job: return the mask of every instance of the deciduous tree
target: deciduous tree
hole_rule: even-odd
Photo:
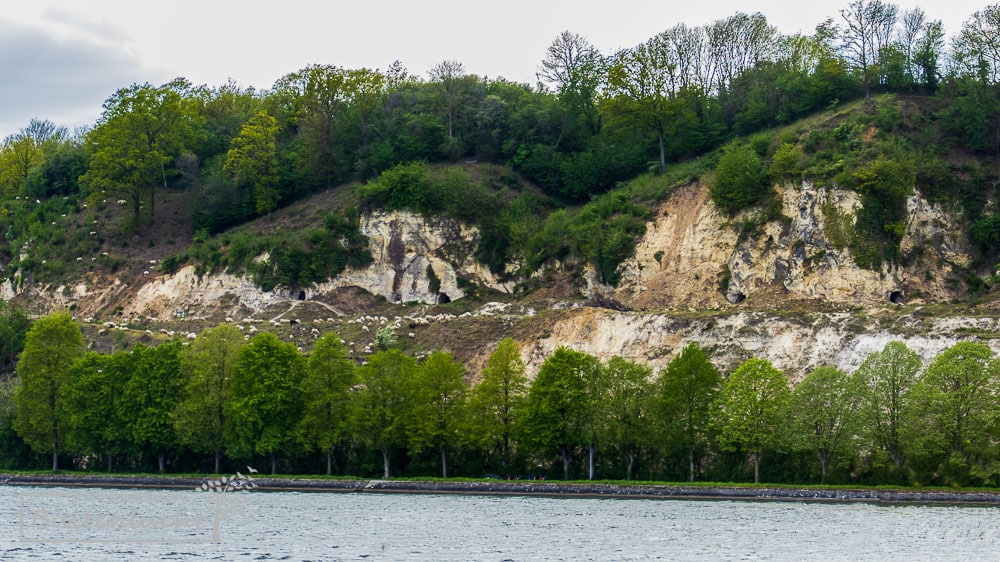
[[[75,453],[84,456],[104,456],[108,473],[113,470],[115,457],[129,456],[136,451],[126,418],[134,412],[134,408],[124,400],[124,391],[131,375],[130,352],[126,350],[110,355],[89,351],[69,369],[69,381],[66,391],[66,410],[71,425],[67,440],[70,447]]]
[[[901,342],[895,341],[887,343],[882,351],[870,354],[855,372],[859,393],[860,429],[870,442],[886,452],[896,467],[902,467],[906,459],[905,452],[906,434],[912,421],[911,391],[916,381],[921,365],[920,357]]]
[[[352,426],[359,440],[380,451],[383,457],[383,479],[390,478],[390,453],[393,448],[405,444],[409,402],[409,384],[416,372],[417,364],[412,358],[395,349],[378,352],[369,357],[368,364],[360,368],[361,386],[355,394],[352,412]]]
[[[280,197],[278,186],[278,160],[276,144],[278,129],[277,121],[264,111],[259,111],[245,123],[240,132],[231,142],[231,147],[227,153],[224,168],[238,184],[249,186],[253,192],[256,212],[260,215],[267,214],[269,218],[271,211],[276,207]]]
[[[762,453],[770,447],[777,445],[782,421],[781,415],[789,395],[788,383],[784,375],[767,360],[752,357],[740,365],[725,382],[720,393],[717,423],[723,446],[748,452],[753,466],[755,484],[760,481],[759,467]]]
[[[71,365],[83,355],[84,343],[81,329],[68,312],[56,312],[37,320],[28,331],[17,369],[20,381],[14,397],[18,412],[14,428],[26,443],[38,452],[52,452],[52,471],[58,470],[58,459],[61,448],[65,441],[68,428],[67,414],[64,407],[64,391],[67,384],[67,373]]]
[[[139,343],[127,354],[129,375],[124,387],[122,397],[123,417],[132,440],[141,452],[148,451],[156,455],[160,472],[164,472],[167,453],[176,449],[177,440],[172,417],[185,382],[181,374],[179,362],[180,342],[168,342],[151,349]]]
[[[937,355],[913,389],[913,403],[916,427],[915,440],[920,447],[941,463],[937,472],[961,484],[978,465],[994,457],[997,417],[1000,405],[997,393],[997,363],[991,348],[980,342],[963,341],[957,343]]]
[[[219,474],[225,443],[226,414],[225,407],[230,395],[230,388],[240,351],[245,344],[244,335],[232,324],[221,324],[215,327],[203,330],[193,342],[181,354],[180,360],[185,382],[182,397],[174,412],[174,425],[180,442],[194,451],[212,453],[214,457],[214,473]]]
[[[521,416],[520,433],[524,440],[541,451],[556,449],[560,452],[563,466],[563,478],[568,479],[572,448],[588,440],[587,428],[590,412],[588,381],[600,365],[595,357],[560,346],[554,353],[545,360],[530,387]]]
[[[824,366],[813,370],[792,389],[786,415],[786,434],[793,447],[814,452],[818,455],[822,482],[826,481],[830,464],[836,454],[842,452],[850,436],[851,429],[855,426],[857,393],[850,375],[834,367]]]
[[[883,60],[882,56],[891,43],[898,16],[898,8],[895,4],[882,2],[881,0],[855,0],[840,12],[841,18],[845,26],[842,31],[841,37],[843,54],[850,64],[861,76],[866,99],[870,99],[872,86],[876,83]]]
[[[228,399],[225,405],[227,448],[234,456],[246,458],[256,454],[269,456],[272,474],[277,472],[277,457],[282,451],[286,451],[294,444],[295,432],[302,409],[301,383],[304,371],[303,360],[294,345],[280,340],[272,333],[260,332],[240,351],[234,370]]]
[[[184,95],[190,86],[180,78],[157,88],[149,84],[135,85],[120,89],[104,103],[104,110],[96,126],[87,133],[86,145],[91,155],[88,170],[80,179],[90,187],[92,197],[99,199],[109,196],[119,196],[128,201],[132,211],[132,227],[138,229],[143,223],[146,216],[151,222],[155,216],[154,188],[159,183],[166,187],[168,166],[186,145],[194,141],[200,118]]]
[[[653,387],[649,380],[652,370],[647,366],[615,356],[601,367],[602,371],[598,411],[600,416],[601,432],[606,442],[615,447],[627,459],[626,479],[632,479],[635,475],[636,464],[642,451],[650,442],[653,400]]]
[[[735,140],[724,148],[717,164],[714,177],[709,188],[713,202],[724,212],[733,214],[762,200],[768,191],[768,177],[762,161],[750,145]]]
[[[505,469],[510,465],[513,449],[513,436],[517,420],[516,416],[527,393],[527,379],[525,373],[525,367],[517,344],[512,338],[503,338],[490,356],[483,370],[481,382],[472,389],[470,400],[470,417],[476,439],[483,447],[499,454],[501,466]]]
[[[411,387],[412,406],[408,413],[410,419],[407,424],[408,442],[415,453],[425,449],[437,449],[441,457],[442,478],[447,478],[447,452],[456,449],[465,441],[468,428],[467,419],[467,398],[468,386],[465,380],[465,370],[461,363],[457,362],[450,353],[438,351],[431,354],[417,369]]]
[[[308,450],[318,449],[326,454],[327,474],[332,474],[333,455],[335,447],[347,438],[350,407],[350,396],[352,389],[359,381],[352,361],[348,359],[346,349],[337,333],[329,332],[317,341],[306,363],[306,374],[301,386],[304,397],[303,413],[298,430]]]
[[[695,481],[698,453],[706,447],[709,441],[710,427],[714,406],[722,380],[718,371],[698,344],[692,343],[685,347],[680,354],[671,361],[661,375],[659,381],[660,416],[664,423],[663,429],[668,441],[680,444],[688,454],[689,468],[689,481]]]

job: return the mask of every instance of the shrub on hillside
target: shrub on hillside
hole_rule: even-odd
[[[713,202],[725,212],[732,214],[760,202],[768,192],[768,178],[763,162],[751,146],[741,142],[734,142],[724,147],[715,170],[715,176],[709,187]]]

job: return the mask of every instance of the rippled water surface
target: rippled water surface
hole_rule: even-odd
[[[823,503],[703,501],[396,494],[257,492],[246,494],[215,494],[192,491],[144,491],[0,486],[0,560],[189,560],[689,560],[884,560],[997,559],[1000,555],[1000,510],[993,507],[973,507]]]

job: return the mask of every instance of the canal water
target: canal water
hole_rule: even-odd
[[[0,560],[493,560],[955,560],[1000,558],[1000,509],[989,507],[766,501],[709,501],[409,494],[256,492],[249,493],[0,486]]]

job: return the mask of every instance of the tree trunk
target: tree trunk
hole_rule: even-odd
[[[594,480],[595,476],[595,466],[596,448],[596,444],[592,443],[589,445],[588,456],[588,480]]]
[[[53,446],[52,461],[52,472],[58,471],[58,444],[54,442]]]
[[[760,458],[759,452],[752,453],[753,457],[754,471],[754,482],[755,484],[759,483],[759,470]]]
[[[689,482],[693,482],[695,479],[695,447],[689,447]]]
[[[219,475],[220,470],[222,453],[220,449],[217,448],[215,451],[215,458],[214,473]]]
[[[107,454],[107,473],[111,473],[113,469],[113,455],[110,451]]]
[[[161,451],[158,455],[158,464],[160,474],[165,472],[165,452]]]
[[[389,451],[387,448],[383,448],[382,450],[384,469],[383,475],[382,479],[388,479],[390,475],[390,464]]]
[[[659,145],[660,155],[660,163],[659,172],[662,174],[665,170],[665,141],[662,129],[658,134]]]
[[[441,452],[442,474],[442,478],[447,478],[447,468],[446,449],[442,445],[440,452]]]
[[[897,468],[901,468],[903,466],[905,459],[902,453],[901,448],[897,445],[893,445],[888,448],[888,452],[892,460],[897,467]]]
[[[561,449],[563,464],[564,471],[563,480],[568,480],[568,473],[570,464],[570,460],[568,447],[564,445]]]
[[[636,454],[633,452],[629,452],[627,456],[628,462],[626,479],[631,481],[636,457]]]
[[[823,451],[819,451],[819,457],[821,468],[821,483],[825,483],[827,475],[830,456],[829,452]]]
[[[272,451],[271,456],[271,474],[274,475],[276,474],[276,453]]]
[[[331,476],[332,472],[332,467],[333,447],[331,446],[327,451],[326,457],[327,463],[326,474]]]

